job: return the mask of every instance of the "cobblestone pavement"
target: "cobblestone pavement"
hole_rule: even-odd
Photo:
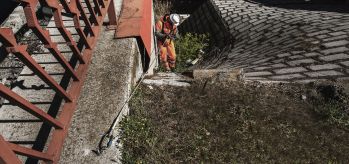
[[[210,57],[201,63],[200,67],[209,68],[244,68],[248,79],[284,81],[298,81],[324,79],[348,79],[349,73],[349,14],[332,12],[318,11],[295,10],[264,6],[260,4],[251,3],[243,0],[210,0],[192,15],[203,15],[198,19],[189,18],[184,24],[184,31],[191,31],[202,33],[210,33],[213,40],[218,40],[220,35],[225,36],[220,40],[225,40],[224,50]],[[222,22],[219,20],[213,19],[202,13],[204,8],[210,8],[210,10],[215,10],[217,14],[223,23],[210,23],[213,22]],[[210,22],[205,28],[192,26],[194,21],[197,25],[201,22],[207,21]],[[221,42],[217,42],[218,47],[223,48]],[[219,27],[212,27],[220,24],[224,24]],[[224,38],[232,38],[230,42]],[[187,24],[192,24],[189,29]]]

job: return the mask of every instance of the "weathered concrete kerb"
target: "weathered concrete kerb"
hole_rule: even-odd
[[[287,81],[309,81],[323,79],[347,79],[349,76],[349,14],[332,12],[299,10],[294,10],[263,6],[262,4],[257,4],[242,0],[209,0],[204,4],[185,21],[181,26],[182,32],[209,33],[215,46],[221,48],[220,53],[213,53],[197,67],[202,68],[243,68],[246,73],[246,78],[258,80]]]
[[[142,71],[140,56],[138,49],[137,43],[135,38],[121,39],[113,39],[114,31],[103,31],[95,52],[93,58],[81,96],[78,102],[78,106],[74,115],[70,131],[66,140],[61,158],[60,163],[113,163],[119,161],[119,150],[114,144],[100,156],[96,155],[92,150],[97,150],[99,142],[103,134],[107,131],[117,114],[130,94],[132,79],[136,79]],[[133,71],[137,73],[136,77],[134,77]]]

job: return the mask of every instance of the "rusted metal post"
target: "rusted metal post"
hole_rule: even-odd
[[[114,0],[111,0],[110,4],[108,8],[108,16],[109,20],[108,27],[110,29],[116,29],[117,24],[117,20],[115,7]]]
[[[73,39],[71,33],[66,29],[64,24],[63,21],[61,11],[62,13],[62,8],[58,2],[59,1],[47,1],[48,6],[54,9],[54,18],[55,24],[58,29],[62,35],[68,45],[76,56],[77,57],[79,58],[81,63],[84,64],[85,62],[81,53],[77,46],[77,44]],[[74,77],[76,78],[78,77]],[[77,80],[79,79],[75,79]]]
[[[91,33],[92,37],[95,36],[96,30],[92,25],[92,24],[85,11],[84,12],[84,7],[83,7],[81,2],[80,0],[76,0],[77,8],[80,12],[80,14],[82,18],[82,19],[87,27],[88,27]]]
[[[152,0],[123,0],[123,7],[124,9],[122,13],[120,17],[120,20],[118,25],[118,29],[116,33],[116,38],[134,37],[136,36],[141,38],[144,45],[149,58],[150,56],[148,55],[152,54],[152,26]],[[125,10],[126,7],[127,10]]]
[[[0,31],[0,39],[5,42],[5,48],[6,46],[8,52],[13,54],[18,58],[25,64],[37,75],[45,82],[50,86],[58,93],[68,102],[72,101],[71,97],[44,69],[33,59],[27,51],[26,52],[27,46],[25,45],[18,45],[11,29],[7,28],[1,28]]]
[[[58,120],[67,126],[63,129],[56,129],[52,134],[51,142],[48,145],[47,153],[54,156],[53,159],[53,164],[58,163],[64,142],[64,140],[67,135],[69,126],[70,126],[74,111],[76,108],[77,103],[78,102],[74,101],[69,103],[65,103],[62,108],[62,112],[60,113],[59,118]],[[69,94],[73,95],[73,99],[77,99],[82,89],[82,86],[87,74],[87,70],[89,66],[89,64],[82,64],[84,65],[79,65],[79,66],[76,71],[79,76],[81,80],[82,81],[73,81],[71,84],[71,90],[69,90]],[[83,53],[87,61],[91,61],[92,57],[93,48],[96,46],[98,37],[100,35],[101,29],[100,31],[101,26],[93,26],[96,27],[94,32],[94,37],[90,37],[92,38],[89,43],[91,45],[92,49],[84,49]],[[104,18],[107,14],[107,10],[105,10],[109,7],[110,1],[111,0],[105,0],[104,3],[106,8],[101,11],[102,13],[101,17]],[[101,19],[100,19],[98,24],[101,25],[103,20]],[[79,7],[79,3],[78,2],[78,7]],[[81,1],[77,0],[77,2]]]
[[[37,151],[32,149],[17,145],[18,144],[8,143],[8,145],[16,154],[23,155],[28,157],[35,158],[37,159],[46,161],[51,162],[53,161],[53,156],[42,152]]]
[[[0,96],[6,99],[12,103],[17,105],[28,112],[44,121],[53,126],[57,128],[62,129],[64,128],[63,124],[58,121],[34,105],[6,87],[2,84],[0,84]]]
[[[1,135],[0,136],[0,146],[1,144],[0,153],[0,163],[3,164],[11,163],[12,164],[21,164],[21,162],[17,157],[13,151],[7,144],[8,142],[7,143]]]
[[[94,7],[92,6],[90,1],[88,0],[86,1],[85,2],[87,7],[90,13],[90,15],[92,19],[94,24],[98,26],[99,24],[99,22],[97,14]]]
[[[30,27],[40,40],[45,44],[46,48],[48,48],[54,57],[66,68],[71,69],[67,65],[68,62],[66,61],[59,50],[58,50],[57,46],[58,45],[53,43],[50,37],[49,31],[46,30],[41,27],[38,22],[34,7],[36,7],[37,3],[38,3],[37,0],[26,0],[29,2],[24,1],[25,6],[24,8],[25,14],[27,21],[28,27]],[[50,1],[47,3],[51,6],[48,7],[54,7],[58,5],[59,6],[58,2],[54,3],[56,1]],[[74,53],[82,64],[83,63],[85,62],[82,56],[76,53]],[[55,15],[55,22],[60,21],[56,19],[57,15]],[[75,51],[73,48],[73,52]],[[73,76],[74,78],[74,73]]]

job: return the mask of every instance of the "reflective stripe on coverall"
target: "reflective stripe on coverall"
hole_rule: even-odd
[[[170,70],[170,68],[175,68],[176,54],[175,50],[174,41],[171,39],[168,38],[163,40],[159,39],[158,40],[158,47],[160,51],[160,58],[163,65],[166,70]],[[165,22],[163,16],[156,24],[156,31],[161,32],[165,34],[170,34],[175,35],[177,32],[177,28],[176,26],[171,24],[169,18],[169,16],[166,16]]]

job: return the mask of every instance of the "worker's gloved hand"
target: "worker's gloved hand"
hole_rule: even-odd
[[[174,40],[178,38],[174,35],[168,35],[168,38],[172,40]]]
[[[159,39],[163,39],[167,37],[167,35],[163,34],[160,32],[155,32],[155,36]]]

